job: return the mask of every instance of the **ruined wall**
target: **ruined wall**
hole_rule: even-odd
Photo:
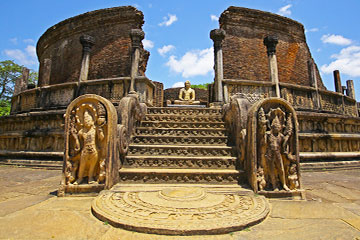
[[[224,79],[240,79],[258,81],[269,81],[270,76],[266,48],[263,43],[263,39],[269,35],[274,35],[278,37],[279,41],[277,48],[276,54],[278,62],[279,78],[280,82],[311,86],[307,61],[312,57],[306,42],[303,25],[288,18],[274,14],[257,10],[237,7],[230,7],[220,16],[220,27],[226,31],[226,36],[223,42],[223,53]],[[320,77],[317,69],[318,84],[319,88],[325,89]]]
[[[40,64],[39,77],[39,86],[78,81],[81,66],[82,52],[82,46],[79,40],[80,36],[86,34],[95,38],[95,44],[92,48],[90,55],[90,66],[88,79],[96,79],[120,77],[130,76],[131,60],[131,41],[129,33],[131,29],[141,29],[144,22],[142,12],[131,6],[126,6],[99,10],[86,13],[67,19],[55,25],[47,30],[41,37],[37,45],[37,53]],[[146,69],[146,65],[149,53],[141,47],[141,66],[139,71],[142,76]]]
[[[153,103],[154,107],[163,107],[164,96],[163,83],[158,82],[154,81],[151,82],[155,85],[154,96],[154,98]]]

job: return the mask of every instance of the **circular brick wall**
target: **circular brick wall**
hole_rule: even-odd
[[[230,7],[223,12],[220,18],[220,28],[226,30],[226,36],[223,42],[223,53],[224,75],[224,79],[239,79],[261,81],[268,81],[270,76],[266,48],[263,43],[263,39],[269,35],[277,36],[279,40],[276,50],[276,54],[278,63],[279,77],[280,82],[291,83],[301,85],[310,86],[310,80],[307,62],[311,57],[309,49],[306,42],[303,25],[291,19],[267,12],[239,7]],[[317,70],[319,88],[325,88]]]
[[[37,44],[37,53],[40,64],[39,77],[39,86],[47,84],[55,84],[78,81],[81,66],[82,52],[82,46],[79,40],[80,36],[86,34],[95,38],[95,44],[92,48],[90,56],[90,66],[88,79],[97,79],[119,77],[130,76],[131,54],[131,41],[129,33],[131,29],[141,29],[144,22],[142,12],[130,6],[98,10],[85,13],[65,20],[49,28],[40,38]],[[140,67],[140,74],[144,74],[149,53],[142,49],[141,56],[143,61]],[[43,72],[50,70],[50,79],[48,83],[44,83]],[[50,68],[45,70],[44,62],[50,60]]]

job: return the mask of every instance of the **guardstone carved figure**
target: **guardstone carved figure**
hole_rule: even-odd
[[[263,123],[268,123],[270,126],[270,130],[265,132],[265,134],[261,133],[259,134],[263,141],[259,141],[265,144],[260,148],[266,148],[265,155],[266,156],[262,156],[264,153],[262,150],[261,152],[261,162],[263,168],[267,169],[267,174],[270,180],[273,190],[278,191],[279,189],[278,183],[280,182],[283,189],[288,191],[289,189],[286,183],[285,172],[284,164],[282,155],[284,152],[284,144],[286,144],[285,139],[290,136],[285,136],[282,132],[283,126],[279,119],[284,119],[285,113],[279,108],[275,109],[271,109],[269,113],[269,118],[273,117],[272,121],[270,120],[264,121],[263,111],[262,107],[259,112],[260,117],[260,121],[259,123],[260,129],[264,129]],[[264,161],[265,158],[268,161]]]
[[[258,133],[259,149],[258,153],[259,161],[258,159],[259,168],[264,169],[265,177],[266,187],[276,191],[281,187],[283,190],[290,191],[289,185],[292,191],[298,187],[297,181],[296,160],[290,149],[295,149],[289,145],[292,144],[289,140],[291,138],[293,131],[292,113],[288,113],[286,118],[286,113],[279,107],[276,108],[271,108],[266,115],[263,108],[260,108],[258,115]],[[263,182],[259,183],[259,190],[264,190]]]
[[[72,111],[70,132],[73,143],[69,145],[69,151],[71,156],[67,164],[69,178],[68,183],[78,184],[82,183],[84,177],[88,177],[88,183],[92,184],[97,182],[101,184],[104,180],[105,171],[104,166],[106,148],[104,148],[104,141],[105,137],[103,128],[106,127],[106,115],[104,107],[99,103],[96,105],[89,103],[83,103]]]
[[[288,102],[280,98],[268,98],[254,104],[249,111],[248,117],[247,140],[247,150],[245,169],[248,173],[248,179],[255,192],[259,192],[267,196],[278,196],[291,197],[299,196],[304,198],[304,192],[301,188],[298,139],[297,130],[298,126],[296,112]]]
[[[118,136],[117,128],[122,126],[117,124],[118,118],[116,110],[113,104],[108,100],[100,96],[93,94],[85,94],[72,101],[68,107],[65,114],[65,146],[63,172],[63,176],[57,196],[63,196],[67,193],[75,193],[98,192],[104,189],[108,189],[118,182],[118,173],[120,165],[118,143],[119,138],[123,138],[126,136]]]

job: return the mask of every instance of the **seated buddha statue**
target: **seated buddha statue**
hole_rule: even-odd
[[[200,101],[196,101],[195,98],[195,90],[190,88],[191,84],[190,81],[186,81],[185,84],[185,88],[182,88],[179,93],[179,100],[175,100],[174,103],[174,104],[183,105],[196,105],[200,104]]]

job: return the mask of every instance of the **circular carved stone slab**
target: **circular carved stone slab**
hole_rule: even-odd
[[[106,221],[114,226],[141,232],[172,235],[216,234],[240,230],[251,225],[259,223],[266,217],[269,212],[269,206],[264,197],[244,195],[208,193],[203,188],[170,188],[157,191],[144,191],[126,192],[102,191],[98,197],[92,203],[92,213],[101,220]]]

